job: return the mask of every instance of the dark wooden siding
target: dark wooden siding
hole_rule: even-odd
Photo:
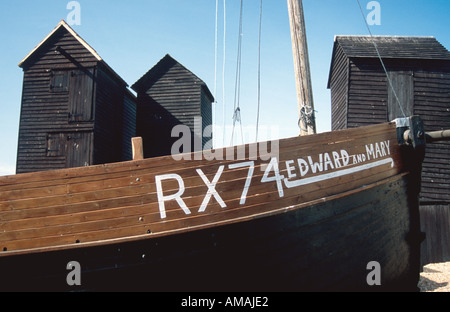
[[[64,28],[60,27],[51,37],[30,56],[23,65],[24,70],[26,70],[32,66],[36,71],[40,69],[45,70],[51,68],[78,68],[82,66],[87,68],[97,66],[97,60],[93,54],[89,51],[75,38]],[[73,58],[73,60],[69,60],[64,54],[56,51],[58,47],[60,48]]]
[[[207,94],[207,93],[202,86],[201,91],[201,109],[202,127],[202,131],[203,135],[202,140],[202,145],[203,149],[211,149],[212,147],[212,138],[213,140],[212,133],[212,128],[208,128],[211,130],[211,135],[207,136],[208,133],[209,135],[209,131],[205,132],[205,128],[209,126],[212,127],[212,101],[210,97]]]
[[[136,116],[135,97],[128,92],[125,82],[107,65],[86,48],[86,44],[76,38],[64,27],[60,26],[55,32],[21,63],[24,73],[21,116],[20,121],[16,172],[20,173],[105,163],[131,159],[131,137],[135,135]]]
[[[399,70],[397,71],[390,71],[388,74],[390,82],[388,86],[388,104],[387,108],[388,112],[387,116],[387,120],[390,121],[406,116],[412,116],[414,113],[414,76],[413,71],[409,70]]]
[[[331,72],[330,82],[328,87],[331,88],[332,117],[332,130],[347,129],[348,97],[349,66],[349,60],[345,56],[340,46],[336,46],[334,55],[333,56],[334,60]]]
[[[126,90],[124,95],[123,106],[123,111],[122,115],[123,117],[122,146],[122,161],[132,160],[132,150],[131,139],[136,136],[136,124],[137,110],[136,97],[127,90]]]
[[[123,124],[123,105],[125,90],[123,86],[121,86],[102,69],[99,67],[97,72],[96,81],[96,94],[94,144],[94,164],[100,164],[122,161],[122,135],[124,127]]]
[[[93,121],[94,82],[94,75],[93,71],[85,70],[72,70],[70,74],[70,80],[68,105],[69,115],[69,122],[74,123]]]
[[[200,117],[200,111],[201,95],[199,85],[196,85],[191,73],[187,71],[182,65],[176,63],[157,81],[147,90],[146,94],[164,108],[181,123],[188,126],[193,132],[194,128],[194,117]]]
[[[434,263],[450,261],[450,205],[420,205],[420,213],[421,231],[426,233],[426,238],[422,244],[421,249],[422,258],[421,261],[423,266],[429,263]]]
[[[93,134],[91,131],[87,132],[79,131],[72,133],[67,133],[65,137],[66,141],[66,168],[88,166],[92,164],[92,154]]]
[[[433,39],[427,38],[414,39],[408,44],[406,39],[392,38],[382,39],[391,42],[380,49],[392,84],[402,106],[401,110],[388,82],[387,77],[373,48],[367,38],[348,38],[335,44],[329,82],[332,98],[332,122],[334,130],[340,129],[345,122],[349,128],[390,121],[403,115],[419,115],[424,122],[425,131],[450,129],[450,66],[449,53]],[[423,163],[420,199],[420,208],[422,229],[426,234],[426,239],[422,247],[422,264],[450,260],[449,242],[450,232],[449,226],[450,192],[450,142],[427,144],[425,159]],[[344,77],[349,69],[341,65],[341,44],[345,54],[344,59],[350,62],[349,83],[347,91],[338,77]],[[348,108],[344,122],[339,114],[345,98],[348,97]]]
[[[149,96],[141,93],[142,94],[138,94],[137,103],[137,121],[136,130],[137,136],[141,136],[143,138],[144,158],[166,155],[171,154],[171,147],[175,139],[171,137],[172,127],[180,123],[180,122]]]
[[[67,118],[67,111],[63,104],[67,102],[68,94],[64,93],[53,94],[48,92],[51,79],[51,72],[43,70],[31,70],[24,73],[24,78],[22,94],[22,102],[20,120],[17,162],[16,172],[19,173],[27,172],[39,169],[45,170],[49,165],[46,155],[47,130],[53,129],[54,123],[60,123]],[[56,160],[63,166],[65,162],[64,158]]]
[[[202,132],[207,125],[212,123],[212,96],[203,81],[167,54],[163,59],[159,62],[131,87],[138,93],[137,134],[143,137],[145,158],[171,154],[173,144],[185,136],[177,131],[172,138],[172,131],[176,125],[186,125],[189,130],[188,138],[183,138],[190,141],[190,146],[183,145],[184,150],[179,149],[173,152],[188,152],[196,150],[201,150],[204,144],[209,141],[208,137],[201,139],[195,137],[195,119],[202,117],[202,122],[198,121],[198,127]],[[202,142],[195,145],[194,142]]]
[[[424,126],[426,131],[450,129],[450,68],[447,72],[425,71],[418,71],[414,73],[414,85],[415,98],[414,113],[421,116],[424,122]],[[439,203],[450,203],[450,142],[440,142],[427,145],[425,160],[423,164],[421,202],[428,203],[432,202]]]
[[[348,93],[348,104],[347,127],[352,128],[387,122],[387,78],[383,71],[380,71],[381,66],[376,63],[365,63],[358,59],[355,60],[351,59],[350,64],[349,84]]]
[[[48,137],[50,133],[66,133],[78,131],[91,131],[93,126],[92,121],[80,124],[68,124],[69,112],[68,102],[70,94],[77,90],[62,89],[54,90],[54,78],[56,73],[67,72],[71,80],[71,73],[82,65],[93,74],[93,68],[87,69],[95,64],[95,58],[74,38],[64,29],[60,29],[23,64],[24,72],[21,113],[20,118],[18,148],[16,169],[17,173],[66,168],[66,160],[64,156],[48,156],[47,152],[48,146]],[[70,52],[77,61],[77,65],[60,53],[55,52],[58,46]]]

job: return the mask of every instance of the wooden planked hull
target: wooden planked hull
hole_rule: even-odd
[[[398,145],[395,123],[282,140],[277,154],[261,153],[252,158],[252,146],[245,146],[245,158],[239,159],[239,149],[232,154],[231,160],[198,160],[173,160],[171,156],[132,162],[4,177],[0,177],[0,223],[0,266],[3,289],[71,290],[66,281],[68,263],[76,260],[82,267],[82,288],[89,290],[232,290],[379,290],[383,289],[414,290],[417,284],[419,269],[418,243],[414,238],[418,233],[418,177],[405,159],[406,150]],[[368,262],[377,261],[381,267],[381,285],[377,288],[367,284]],[[191,154],[193,159],[212,155]]]

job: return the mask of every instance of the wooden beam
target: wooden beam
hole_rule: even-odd
[[[428,132],[427,131],[425,135],[426,137],[426,141],[429,143],[443,141],[450,141],[450,129],[446,129],[448,130],[443,130]]]
[[[140,160],[144,159],[143,150],[143,142],[142,137],[133,137],[132,140],[132,154],[133,160]]]
[[[294,63],[296,80],[297,97],[299,116],[300,135],[307,135],[316,133],[312,87],[309,62],[305,24],[303,10],[302,0],[287,0],[289,13]]]

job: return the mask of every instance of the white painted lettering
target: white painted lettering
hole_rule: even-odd
[[[309,170],[309,167],[307,162],[301,158],[298,158],[297,160],[301,176],[303,176],[307,174]]]
[[[386,156],[385,145],[385,143],[384,142],[380,142],[380,147],[382,156]]]
[[[162,219],[166,218],[165,201],[167,201],[175,199],[176,201],[185,213],[186,215],[191,213],[184,202],[181,197],[185,190],[184,183],[183,179],[177,174],[167,174],[163,175],[155,176],[155,180],[156,184],[158,201],[159,205],[160,215]],[[178,183],[179,187],[177,192],[175,194],[163,196],[162,181],[167,180],[169,179],[175,179]]]
[[[393,158],[387,158],[381,160],[370,163],[357,166],[328,173],[310,177],[308,178],[300,179],[293,181],[288,181],[288,179],[284,179],[284,182],[287,188],[291,188],[300,186],[314,183],[330,179],[342,176],[351,174],[365,170],[383,165],[390,164],[393,168]]]
[[[366,160],[366,155],[364,154],[358,154],[357,157],[358,163],[365,162]]]
[[[371,155],[374,158],[376,158],[374,149],[373,144],[368,145],[364,146],[366,147],[367,159],[370,160],[371,160]]]
[[[325,171],[328,170],[328,166],[330,166],[331,169],[334,169],[334,166],[332,162],[329,154],[327,153],[325,153],[324,156],[325,169],[324,169]]]
[[[240,168],[248,166],[249,168],[243,191],[241,195],[240,201],[240,205],[241,205],[245,204],[246,200],[246,198],[253,174],[254,170],[254,161],[247,161],[249,162],[238,163],[229,165],[229,169],[233,169]]]
[[[319,162],[313,162],[313,161],[311,157],[312,156],[308,156],[309,163],[313,173],[315,173],[319,170],[321,173],[323,170],[323,156],[321,153],[319,156]]]
[[[365,146],[366,150],[367,160],[375,159],[390,155],[390,142],[388,141],[384,141],[382,142],[377,142],[374,144],[369,144]],[[363,160],[364,162],[365,160],[365,156]]]
[[[345,150],[341,150],[341,158],[343,165],[343,167],[347,166],[349,163],[349,155],[347,151]]]
[[[332,153],[336,169],[337,168],[343,167],[342,166],[340,162],[340,157],[339,153],[338,153],[334,151]]]
[[[288,176],[288,178],[292,178],[296,177],[296,174],[292,171],[295,170],[295,167],[291,167],[291,166],[294,162],[294,160],[289,160],[284,163],[286,163],[286,167]]]
[[[224,169],[224,165],[220,166],[215,176],[214,177],[212,182],[210,182],[201,169],[196,169],[197,172],[200,176],[208,188],[207,194],[206,194],[198,212],[204,212],[208,204],[211,197],[212,195],[220,205],[223,209],[227,206],[226,205],[220,196],[215,189],[217,183]]]
[[[284,197],[284,192],[283,188],[282,181],[284,178],[284,176],[279,174],[279,170],[277,158],[273,157],[267,167],[261,180],[261,182],[267,182],[276,181],[278,192],[280,197]],[[271,177],[268,176],[270,172],[273,170],[275,175]]]
[[[375,152],[376,156],[375,158],[377,158],[382,157],[382,156],[379,144],[377,142],[375,145],[376,154]]]

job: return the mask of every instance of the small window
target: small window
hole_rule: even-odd
[[[50,91],[55,93],[60,92],[68,92],[69,90],[70,78],[70,74],[69,76],[70,71],[57,71],[52,73],[52,77],[50,87]]]

